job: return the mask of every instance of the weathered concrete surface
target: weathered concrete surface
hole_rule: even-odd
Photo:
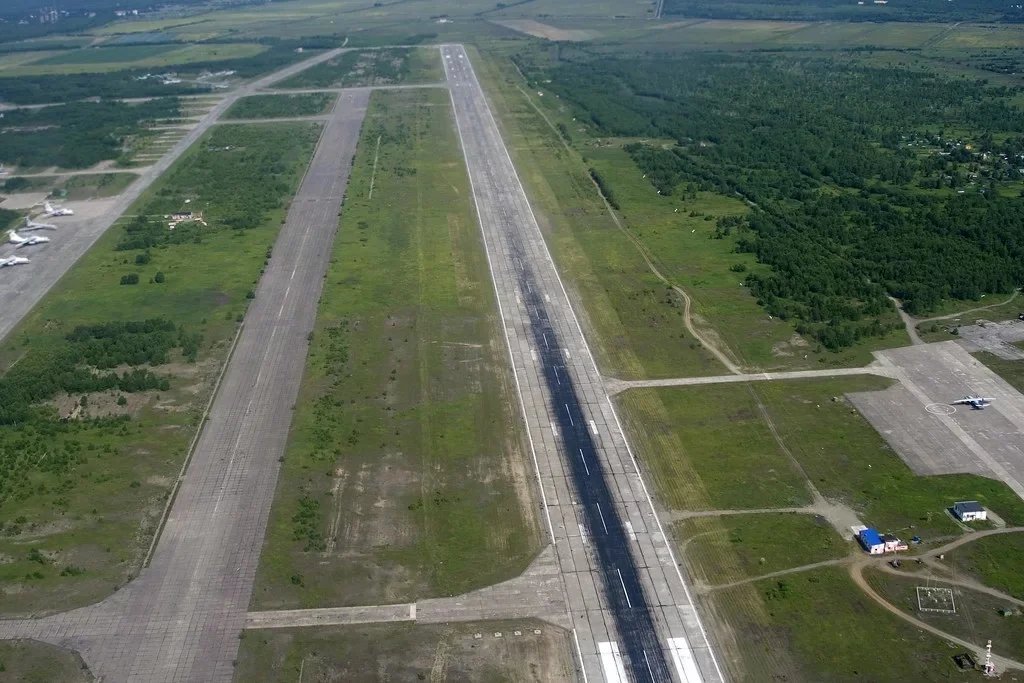
[[[308,333],[312,327],[338,221],[338,214],[370,93],[343,93],[318,145],[317,150],[292,204],[216,397],[150,563],[140,576],[113,596],[96,605],[38,620],[0,621],[0,639],[30,637],[79,651],[96,676],[105,681],[228,681],[244,622],[285,443],[304,365]]]
[[[1003,481],[1024,499],[1024,396],[967,352],[959,342],[952,341],[881,351],[874,354],[878,362],[893,370],[901,383],[885,391],[853,394],[849,398],[915,472],[922,474],[977,473]],[[996,398],[992,405],[982,411],[949,404],[969,394]]]
[[[970,352],[986,351],[1006,360],[1024,360],[1024,351],[1012,344],[1024,341],[1024,322],[1017,320],[1000,322],[986,322],[980,324],[957,327],[960,344]]]

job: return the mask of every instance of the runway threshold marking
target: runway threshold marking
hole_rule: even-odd
[[[629,683],[625,671],[622,656],[615,641],[608,642],[603,641],[598,643],[601,664],[606,683]]]
[[[670,655],[674,664],[677,673],[680,679],[686,683],[702,683],[703,680],[688,642],[686,638],[668,638],[667,641]]]

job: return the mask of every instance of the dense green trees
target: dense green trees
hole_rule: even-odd
[[[81,168],[91,166],[101,161],[117,158],[121,154],[124,137],[137,132],[146,122],[177,117],[180,113],[178,98],[162,98],[132,105],[115,101],[77,102],[34,110],[22,109],[8,111],[0,122],[0,163],[23,166],[58,166],[66,168]]]
[[[851,21],[1006,21],[1011,22],[1024,20],[1024,13],[1018,5],[998,0],[966,0],[927,2],[898,2],[876,5],[870,0],[860,4],[851,0],[665,0],[663,14],[668,15],[730,19],[844,20]]]
[[[918,71],[864,66],[848,61],[788,55],[706,55],[612,58],[578,54],[544,71],[520,59],[528,75],[576,106],[578,119],[592,121],[600,134],[640,138],[625,149],[663,196],[685,187],[744,197],[753,207],[747,221],[717,229],[738,236],[738,249],[756,254],[759,261],[771,266],[770,275],[749,274],[746,284],[771,314],[798,321],[799,329],[831,348],[846,347],[865,335],[883,334],[892,326],[887,293],[902,299],[910,313],[926,312],[944,298],[973,299],[986,292],[1007,292],[1024,282],[1024,204],[1018,198],[1024,164],[1024,113],[1009,104],[1009,91],[964,79],[951,80]],[[645,143],[645,137],[676,140],[673,147]]]

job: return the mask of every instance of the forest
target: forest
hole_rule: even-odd
[[[578,119],[592,123],[598,135],[635,138],[624,148],[662,196],[703,190],[746,199],[751,207],[748,219],[717,234],[731,234],[739,251],[750,252],[771,269],[769,274],[749,274],[746,284],[769,314],[796,322],[798,330],[834,350],[849,346],[861,338],[888,332],[880,313],[891,310],[887,295],[901,299],[909,313],[926,313],[944,299],[975,299],[986,293],[1008,292],[1024,282],[1024,202],[1020,201],[1024,163],[1024,113],[1009,104],[1010,90],[967,79],[948,79],[919,71],[875,67],[821,56],[688,54],[671,57],[602,57],[577,51],[557,64],[540,66],[523,54],[517,60],[532,81],[573,104]],[[675,144],[649,144],[648,138],[675,140]]]
[[[10,425],[33,421],[40,409],[35,404],[52,398],[59,392],[75,394],[114,390],[130,393],[141,391],[170,389],[168,380],[143,367],[165,364],[172,349],[181,348],[184,355],[194,360],[200,342],[199,338],[165,319],[152,319],[144,321],[111,323],[77,327],[64,338],[68,343],[55,349],[31,350],[0,379],[0,425]],[[112,369],[122,365],[136,366],[121,372]]]
[[[38,109],[20,109],[8,111],[0,123],[0,163],[28,167],[43,167],[56,166],[73,169],[90,167],[101,161],[114,159],[121,155],[124,138],[138,132],[144,125],[155,120],[176,118],[180,114],[179,99],[167,97],[134,104],[115,101],[77,102]]]
[[[663,14],[667,16],[680,16],[722,19],[754,19],[816,21],[821,20],[844,21],[992,21],[1015,22],[1024,21],[1024,12],[1020,5],[999,0],[907,1],[876,4],[870,0],[860,4],[851,0],[665,0]]]

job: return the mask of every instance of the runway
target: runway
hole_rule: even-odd
[[[448,45],[441,49],[460,137],[472,185],[516,381],[540,483],[552,543],[555,548],[585,681],[720,681],[722,675],[595,364],[470,61],[462,46]]]
[[[150,563],[134,581],[100,604],[38,620],[0,621],[0,639],[30,637],[79,651],[99,681],[230,681],[251,592],[279,470],[306,357],[307,335],[312,328],[337,226],[339,213],[370,92],[343,92],[322,135],[311,164],[291,205],[214,402]]]
[[[103,214],[39,220],[59,226],[57,231],[40,233],[52,238],[51,242],[43,247],[19,251],[17,255],[30,257],[30,264],[0,269],[0,300],[5,301],[0,311],[0,342],[4,339],[56,283],[144,192],[159,177],[231,107],[238,98],[249,95],[314,65],[332,58],[344,50],[338,49],[329,51],[291,65],[238,88],[223,98],[180,140],[155,163],[141,170],[140,177],[116,197],[104,201]],[[10,255],[11,249],[0,249],[0,256]]]

